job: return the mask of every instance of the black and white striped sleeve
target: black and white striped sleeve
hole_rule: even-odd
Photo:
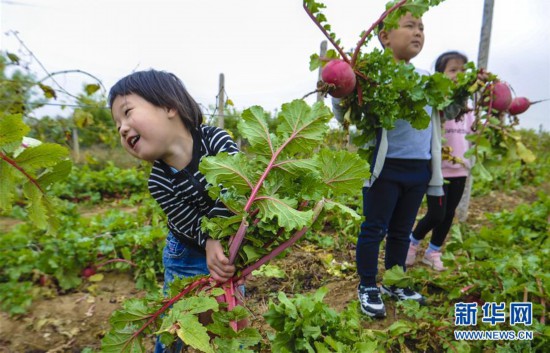
[[[203,129],[204,136],[204,140],[207,145],[208,149],[213,156],[221,152],[226,152],[231,155],[239,152],[238,148],[236,144],[228,133],[228,132],[220,128],[212,126],[204,126]]]

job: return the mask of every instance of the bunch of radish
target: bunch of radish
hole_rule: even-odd
[[[511,115],[518,115],[523,113],[528,110],[530,106],[544,101],[548,99],[532,101],[525,97],[512,97],[512,88],[506,83],[498,80],[496,83],[488,85],[486,90],[487,92],[482,99],[482,106],[489,106],[499,112],[506,112]]]

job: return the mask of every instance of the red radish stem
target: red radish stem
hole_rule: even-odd
[[[204,277],[192,283],[183,290],[177,295],[170,299],[157,311],[150,316],[148,321],[142,325],[139,329],[132,334],[132,339],[128,339],[124,346],[122,347],[121,351],[125,351],[128,345],[135,339],[152,323],[163,313],[175,303],[192,290],[200,286],[203,287],[210,281],[210,278]]]
[[[232,265],[233,264],[243,240],[249,225],[246,219],[246,217],[243,217],[240,225],[235,235],[235,236],[230,239],[229,252],[229,261]]]
[[[242,271],[240,276],[236,276],[231,279],[225,284],[213,282],[210,277],[203,277],[190,284],[177,295],[167,300],[165,304],[161,308],[151,315],[147,321],[136,331],[132,335],[132,339],[128,340],[123,348],[123,350],[147,328],[152,323],[175,303],[192,290],[196,288],[202,290],[208,284],[214,287],[224,286],[224,299],[228,302],[228,306],[235,305],[234,298],[235,291],[234,288],[234,283],[248,276],[254,271],[280,254],[287,248],[291,246],[307,232],[308,228],[305,227],[295,233],[291,238],[274,249],[270,254],[266,255],[256,262]],[[316,220],[320,214],[326,201],[323,199],[316,204],[313,211],[312,223]],[[233,322],[231,326],[235,329]],[[230,299],[227,301],[228,295]],[[234,297],[231,298],[232,293]]]
[[[0,158],[4,160],[18,170],[33,184],[37,187],[40,192],[44,194],[44,192],[41,187],[37,180],[25,171],[22,167],[18,165],[16,161],[10,158],[5,154],[2,152],[0,152]]]
[[[303,7],[306,12],[308,15],[318,27],[339,53],[344,61],[348,63],[350,63],[350,61],[348,57],[341,47],[335,42],[334,38],[331,37],[326,30],[316,18],[307,6],[305,0],[303,3]]]
[[[259,260],[255,263],[246,268],[242,271],[240,276],[234,280],[238,280],[247,276],[260,267],[284,251],[284,250],[292,245],[304,235],[309,228],[305,227],[295,233],[291,238],[277,247],[271,253],[266,255]],[[325,204],[325,200],[323,199],[317,203],[313,209],[314,213],[312,219],[312,224],[317,219]]]
[[[474,287],[476,286],[476,284],[473,284],[466,286],[461,289],[460,290],[461,293],[464,293],[468,291]]]
[[[351,60],[351,66],[354,67],[359,53],[361,48],[369,34],[392,12],[396,10],[407,2],[407,0],[402,0],[396,4],[392,7],[384,12],[378,20],[374,22],[368,30],[364,32],[363,36],[360,39],[356,47]]]
[[[235,283],[232,279],[223,285],[224,293],[224,300],[228,305],[228,311],[230,311],[234,309],[237,305],[237,301],[235,295]],[[231,321],[230,325],[236,333],[238,329],[236,321]]]
[[[244,212],[249,212],[251,208],[253,203],[256,199],[256,196],[269,173],[274,168],[275,162],[284,149],[302,130],[295,130],[288,138],[273,154],[267,166],[251,193],[244,208]],[[235,236],[231,241],[230,252],[230,263],[233,263],[231,259],[235,259],[237,252],[241,245],[245,235],[248,224],[244,218]],[[302,127],[306,129],[306,126]]]

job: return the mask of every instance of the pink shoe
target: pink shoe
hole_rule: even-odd
[[[406,259],[406,266],[411,266],[415,264],[417,251],[419,247],[419,245],[413,245],[412,241],[409,246],[409,247]]]
[[[438,271],[442,271],[446,270],[441,260],[442,253],[439,251],[429,251],[431,252],[426,252],[422,260],[423,263],[428,265],[432,267],[434,270]]]

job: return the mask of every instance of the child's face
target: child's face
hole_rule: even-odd
[[[174,129],[174,118],[179,119],[173,109],[161,108],[150,103],[140,96],[135,94],[130,94],[123,96],[118,96],[114,99],[111,110],[117,129],[119,133],[122,145],[128,153],[137,158],[148,161],[153,161],[158,159],[162,159],[169,153],[168,148],[175,135],[176,129]]]
[[[464,67],[465,63],[463,60],[457,59],[450,59],[447,63],[445,67],[444,74],[448,76],[451,80],[456,80],[456,77],[459,72],[464,72]]]
[[[393,29],[389,31],[382,30],[379,35],[382,43],[384,47],[392,49],[394,57],[396,60],[408,62],[417,55],[419,54],[423,47],[424,41],[424,26],[422,20],[414,17],[409,12],[399,20],[399,28]]]

